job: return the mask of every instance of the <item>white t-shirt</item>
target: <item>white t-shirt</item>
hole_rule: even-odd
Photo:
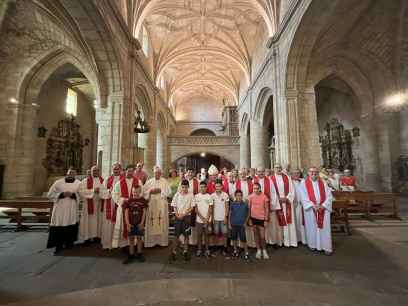
[[[214,221],[224,221],[225,217],[225,209],[226,205],[229,201],[229,197],[225,192],[221,192],[219,196],[215,191],[212,195],[211,193],[211,198],[213,202],[214,212]]]
[[[191,193],[184,194],[180,192],[177,192],[173,198],[171,205],[171,206],[176,208],[177,212],[180,214],[185,214],[188,210],[194,206],[194,197]]]
[[[194,206],[196,206],[201,216],[205,217],[209,214],[208,213],[210,206],[213,206],[213,201],[210,194],[206,193],[205,194],[199,193],[195,195],[194,202]],[[197,213],[196,222],[201,223],[203,223],[201,219]]]

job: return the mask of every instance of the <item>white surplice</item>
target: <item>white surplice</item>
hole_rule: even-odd
[[[112,194],[114,186],[119,182],[121,176],[113,176],[113,181],[112,186],[109,190],[108,185],[109,178],[104,181],[104,188],[102,193],[100,193],[100,197],[104,200],[104,214],[102,218],[101,244],[103,249],[109,249],[113,248],[112,244],[113,240],[113,233],[115,224],[116,223],[106,217],[106,213],[107,205],[106,203],[108,199],[111,199],[111,208],[112,214],[115,212],[114,207],[116,204],[112,198]]]
[[[302,183],[302,204],[304,209],[305,221],[306,238],[309,248],[316,249],[320,251],[323,250],[328,252],[332,252],[331,222],[330,218],[332,209],[332,203],[333,199],[331,190],[325,182],[323,181],[326,195],[326,200],[322,205],[325,209],[324,220],[322,229],[318,228],[317,223],[316,217],[313,208],[314,204],[310,199],[306,188],[305,179]],[[313,188],[315,197],[317,203],[320,203],[321,196],[320,194],[318,181],[312,181]]]
[[[280,226],[282,230],[283,236],[283,245],[286,247],[297,247],[298,243],[296,231],[295,212],[294,205],[295,191],[292,180],[288,175],[289,192],[285,197],[284,183],[283,179],[283,175],[275,175],[278,191],[276,191],[275,186],[271,178],[270,180],[271,184],[271,209],[276,210],[272,207],[280,207],[282,210],[286,221],[287,219],[287,205],[290,205],[292,219],[291,223],[284,226]],[[279,197],[286,198],[291,204],[286,203],[279,203]]]
[[[69,183],[65,182],[65,178],[63,178],[58,180],[51,186],[49,191],[47,197],[54,202],[52,213],[51,215],[50,226],[67,226],[76,224],[78,221],[78,210],[80,198],[79,193],[79,187],[81,182],[78,180],[73,181],[75,182]],[[64,192],[70,192],[76,195],[76,200],[74,199],[63,197],[65,198],[59,198],[59,195]]]
[[[171,189],[167,180],[161,177],[158,181],[156,178],[149,179],[144,186],[144,190],[146,197],[149,197],[149,202],[146,214],[145,237],[145,247],[152,247],[157,245],[162,246],[168,246],[169,221],[168,208],[168,202],[167,198],[171,195]],[[150,190],[155,189],[160,187],[161,192],[157,194],[150,194]]]
[[[306,244],[306,238],[305,227],[303,223],[303,214],[302,212],[303,208],[301,200],[302,200],[302,180],[298,181],[292,179],[295,190],[295,197],[294,201],[295,209],[295,215],[296,227],[298,242],[301,242],[302,244]]]
[[[80,188],[79,192],[82,199],[82,210],[80,219],[79,232],[79,239],[83,241],[94,238],[100,238],[102,230],[102,220],[103,214],[101,211],[101,207],[103,203],[100,194],[96,193],[94,189],[99,188],[99,193],[103,193],[103,183],[101,183],[99,177],[93,177],[93,187],[90,189],[87,188],[87,178],[81,181]],[[94,211],[93,215],[88,213],[87,199],[93,199]]]
[[[123,203],[129,199],[122,196],[121,185],[120,179],[113,187],[112,196],[113,201],[118,205],[116,215],[116,220],[113,231],[112,238],[112,248],[118,248],[124,247],[128,245],[128,239],[124,237],[124,231],[128,229],[124,229],[124,211],[122,208]],[[128,196],[130,197],[132,190],[133,185],[135,180],[137,180],[139,185],[142,186],[142,181],[136,178],[125,178],[128,192]],[[143,186],[142,191],[143,193]]]

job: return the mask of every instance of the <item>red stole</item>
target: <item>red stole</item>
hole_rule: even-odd
[[[195,195],[199,193],[199,181],[195,178],[192,179],[193,183],[193,194]]]
[[[317,204],[316,197],[314,193],[314,190],[311,178],[309,177],[305,180],[305,184],[309,199],[316,206]],[[325,211],[323,210],[325,209],[320,209],[317,211],[315,211],[315,214],[317,222],[318,228],[323,229]],[[324,185],[323,180],[319,178],[318,181],[320,197],[320,205],[325,202],[326,198],[325,186]]]
[[[223,191],[228,194],[229,194],[229,181],[226,179],[224,179],[223,182]]]
[[[87,199],[87,207],[88,215],[93,215],[95,211],[94,206],[94,202],[92,197],[91,199]],[[87,181],[87,189],[93,189],[93,182],[94,184],[93,178],[92,176],[88,176]],[[103,178],[101,177],[99,177],[100,183],[103,184]],[[102,204],[102,208],[103,210],[103,206]]]
[[[248,188],[248,196],[253,193],[253,185],[251,181],[249,180],[245,181],[247,182]],[[238,179],[235,184],[236,188],[236,190],[241,190],[242,192],[242,188],[241,181],[242,180]]]
[[[126,180],[126,177],[122,177],[124,178],[121,178],[120,183],[121,197],[127,199],[127,200],[132,198],[131,189],[129,192]],[[128,233],[126,225],[125,215],[124,210],[122,210],[123,226],[123,238],[127,239],[128,235]],[[132,186],[132,188],[139,186],[139,181],[137,177],[133,177]]]
[[[264,194],[268,197],[269,200],[270,198],[270,182],[268,178],[266,177],[264,177],[264,186],[261,186],[261,189]],[[254,183],[259,183],[259,178],[257,177],[254,178]]]
[[[111,220],[112,222],[116,222],[116,218],[117,204],[115,203],[113,208],[112,206],[112,202],[111,198],[105,200],[106,210],[106,218],[107,220]],[[111,191],[113,187],[114,176],[112,175],[108,178],[107,185],[107,189]],[[124,176],[120,176],[120,179],[124,178],[122,177]],[[103,207],[102,210],[103,212]]]
[[[276,211],[278,220],[280,226],[285,226],[292,223],[292,214],[291,203],[288,199],[286,202],[286,220],[282,209]],[[282,177],[284,185],[284,192],[285,198],[289,193],[289,179],[287,175],[283,174],[282,173]],[[278,198],[280,198],[279,190],[278,187],[276,177],[275,175],[271,176],[271,177],[275,190],[277,194]]]

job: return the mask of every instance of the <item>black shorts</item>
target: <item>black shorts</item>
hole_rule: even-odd
[[[264,227],[264,224],[265,220],[256,219],[251,217],[251,221],[254,227],[255,226],[259,226]]]
[[[191,218],[190,216],[186,216],[182,219],[176,219],[175,222],[175,234],[176,238],[181,237],[179,236],[183,235],[186,237],[191,235]]]
[[[128,234],[130,236],[144,236],[144,230],[141,230],[139,226],[140,225],[132,225],[131,229]]]
[[[230,232],[230,237],[232,241],[235,241],[239,239],[242,243],[246,243],[246,237],[245,226],[243,225],[240,226],[232,225],[232,228]]]

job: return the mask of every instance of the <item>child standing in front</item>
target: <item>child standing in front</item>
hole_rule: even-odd
[[[248,197],[250,216],[249,225],[253,227],[256,245],[257,248],[256,259],[270,259],[266,250],[265,232],[265,228],[268,224],[269,220],[269,200],[267,196],[262,193],[260,183],[253,183],[253,193]]]
[[[211,256],[210,255],[209,246],[208,227],[210,223],[213,209],[213,202],[211,196],[207,192],[207,184],[204,180],[200,184],[200,192],[195,195],[194,202],[196,214],[197,243],[197,257],[203,255],[202,245],[204,240],[205,253],[203,254],[207,257]]]
[[[226,193],[222,191],[223,187],[223,181],[217,179],[215,183],[215,188],[216,190],[211,196],[213,203],[213,222],[214,234],[218,239],[218,243],[223,245],[222,255],[227,256],[228,255],[227,250],[227,244],[228,222],[228,211],[229,197]]]
[[[189,184],[188,180],[183,180],[181,183],[181,190],[174,195],[171,205],[173,207],[176,219],[175,222],[175,237],[172,252],[170,256],[170,262],[176,261],[177,255],[177,250],[179,246],[180,242],[180,236],[183,236],[184,240],[183,247],[183,256],[186,261],[190,260],[190,255],[188,251],[189,238],[191,234],[191,213],[194,208],[194,198],[193,194],[189,193]]]
[[[238,238],[244,249],[245,254],[244,256],[245,260],[249,260],[249,255],[247,246],[246,241],[246,237],[245,226],[249,220],[249,216],[248,205],[243,200],[243,194],[241,190],[236,190],[234,194],[236,199],[230,204],[229,215],[229,226],[231,238],[233,245],[234,249],[233,253],[233,257],[238,257],[239,255],[237,244],[238,244]]]
[[[125,220],[128,232],[129,250],[129,257],[122,264],[129,264],[135,259],[140,262],[144,262],[145,258],[142,253],[143,245],[143,241],[146,210],[148,203],[146,199],[142,197],[142,193],[141,186],[139,185],[132,188],[132,198],[124,202],[123,207],[125,216]],[[137,254],[135,257],[135,237],[137,241]]]

